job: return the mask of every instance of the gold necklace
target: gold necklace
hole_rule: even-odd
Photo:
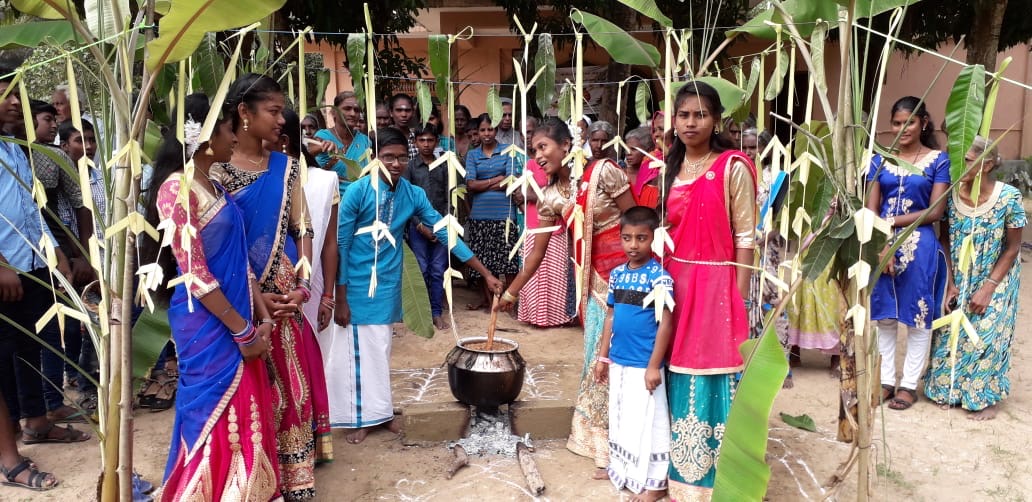
[[[244,159],[253,165],[257,166],[261,165],[264,161],[266,155],[264,151],[263,152],[261,156],[258,161],[255,161],[248,158]]]
[[[707,166],[706,162],[707,162],[713,151],[709,151],[705,156],[696,161],[689,160],[686,152],[683,163],[684,167],[683,171],[685,174],[687,179],[694,179],[700,174],[703,168]]]

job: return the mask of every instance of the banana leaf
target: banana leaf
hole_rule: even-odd
[[[133,379],[140,379],[147,378],[151,369],[154,365],[163,349],[170,338],[171,334],[168,318],[167,306],[156,306],[153,312],[146,310],[139,317],[133,327],[132,359]]]
[[[501,99],[496,85],[492,85],[488,91],[486,101],[486,110],[491,120],[491,127],[497,127],[503,119],[503,113]]]
[[[946,111],[946,127],[948,134],[948,150],[950,162],[951,179],[955,182],[959,181],[966,168],[964,157],[973,142],[981,124],[985,102],[985,71],[983,65],[974,65],[963,68],[955,81],[947,102]]]
[[[0,51],[20,47],[36,48],[46,41],[56,45],[61,45],[76,38],[72,25],[67,21],[59,20],[41,21],[10,25],[0,27]]]
[[[364,64],[366,53],[366,45],[367,41],[365,35],[361,34],[352,34],[347,37],[346,46],[346,50],[349,70],[356,99],[360,106],[364,105],[366,100],[365,97],[364,80],[365,76],[364,68]],[[374,110],[368,110],[367,113],[374,113]]]
[[[662,13],[654,0],[618,0],[623,4],[635,10],[639,13],[657,22],[664,27],[673,28],[673,22],[669,17]]]
[[[538,49],[534,59],[535,72],[544,68],[534,87],[536,95],[536,102],[539,110],[544,113],[551,108],[553,100],[555,96],[555,75],[556,65],[553,44],[551,34],[543,33],[538,36]]]
[[[572,20],[582,25],[588,32],[591,38],[608,52],[614,61],[625,64],[647,66],[653,68],[658,68],[661,60],[659,50],[654,46],[635,38],[613,23],[600,17],[575,9],[571,15]]]
[[[287,0],[251,0],[244,2],[237,0],[178,0],[172,3],[168,14],[161,19],[160,36],[147,44],[148,48],[147,67],[153,70],[166,63],[179,61],[191,56],[208,32],[216,32],[247,25],[263,19],[281,8]]]
[[[433,338],[435,330],[432,320],[427,288],[421,271],[414,254],[406,245],[403,250],[402,293],[402,300],[403,320],[406,326],[417,335],[426,338]]]
[[[448,88],[451,75],[450,56],[450,46],[447,35],[430,35],[428,38],[428,51],[430,66],[436,80],[436,93],[439,99],[443,102],[446,98],[448,94]]]
[[[717,464],[715,483],[712,498],[713,502],[763,500],[771,472],[765,460],[768,438],[768,423],[774,400],[789,369],[787,360],[777,339],[773,322],[768,320],[767,326],[760,338],[744,342],[739,349],[746,361],[746,366],[739,383],[728,418]]]

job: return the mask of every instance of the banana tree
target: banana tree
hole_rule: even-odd
[[[77,49],[67,52],[64,65],[69,82],[73,121],[79,129],[80,106],[74,86],[80,73],[75,71],[76,53],[87,50],[98,64],[92,71],[105,87],[104,104],[93,112],[106,126],[106,136],[100,140],[107,164],[97,166],[103,173],[110,195],[108,213],[98,220],[111,222],[100,242],[95,236],[84,251],[99,278],[98,322],[86,324],[100,362],[98,437],[100,441],[103,470],[98,487],[99,499],[109,501],[132,499],[132,345],[131,328],[137,235],[145,232],[158,239],[158,234],[136,209],[142,162],[142,145],[147,123],[145,113],[132,101],[133,90],[140,89],[139,103],[146,103],[165,65],[176,63],[191,56],[207,33],[245,26],[280,8],[283,0],[257,0],[244,3],[230,0],[174,0],[170,2],[145,1],[131,7],[128,0],[87,0],[82,16],[70,3],[47,0],[12,0],[12,6],[20,12],[46,20],[17,26],[21,34],[3,30],[0,39],[18,37],[22,45],[36,46],[44,42],[73,44]],[[71,308],[63,305],[50,309],[41,324],[54,317],[87,315],[82,301],[73,301]],[[89,159],[83,158],[76,167],[85,201],[91,200],[88,170]],[[153,38],[158,9],[161,14],[160,37]],[[178,78],[190,78],[181,72]]]

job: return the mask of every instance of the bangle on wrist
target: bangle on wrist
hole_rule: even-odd
[[[501,296],[501,300],[511,303],[515,303],[518,299],[518,295],[515,295],[511,294],[508,290],[504,290]]]
[[[311,293],[309,288],[300,284],[294,289],[302,294],[302,303],[307,303],[311,298]]]
[[[270,318],[264,318],[260,320],[258,324],[260,326],[264,324],[272,324],[274,321]]]
[[[598,362],[599,362],[606,364],[610,364],[613,362],[607,357],[599,357],[595,360]]]
[[[249,320],[244,328],[241,332],[232,334],[234,340],[238,345],[245,346],[249,346],[256,342],[257,338],[257,332],[253,324]]]
[[[999,286],[1001,282],[992,278],[993,277],[989,277],[985,280],[988,282],[994,285],[995,286]]]

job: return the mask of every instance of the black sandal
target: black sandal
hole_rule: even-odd
[[[47,491],[57,486],[59,482],[51,473],[40,471],[30,462],[32,461],[26,459],[10,470],[0,464],[0,472],[4,477],[3,485],[25,488],[36,491]],[[28,469],[29,475],[28,482],[26,483],[16,481],[17,476]],[[51,483],[47,484],[48,479]]]
[[[914,405],[919,400],[916,390],[900,387],[897,391],[895,397],[890,401],[888,405],[890,409],[902,411],[908,409]],[[903,393],[908,393],[913,400],[905,400],[898,397]]]

